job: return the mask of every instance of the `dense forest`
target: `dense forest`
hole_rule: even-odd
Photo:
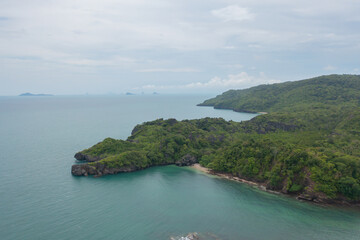
[[[189,165],[196,162],[216,172],[228,173],[241,178],[266,184],[266,188],[296,195],[308,200],[328,202],[355,202],[360,200],[360,75],[330,75],[300,81],[258,86],[243,90],[230,90],[199,105],[245,112],[269,112],[242,123],[209,118],[179,121],[172,119],[165,120],[161,119],[137,125],[127,141],[108,138],[90,148],[76,154],[77,160],[86,160],[90,163],[73,166],[72,173],[76,175],[100,175],[144,169],[151,166],[168,164]]]

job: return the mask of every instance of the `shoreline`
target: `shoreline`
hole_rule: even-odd
[[[322,206],[337,207],[354,209],[355,206],[355,208],[360,210],[360,203],[352,203],[347,201],[343,201],[331,200],[330,202],[326,202],[325,199],[319,199],[320,201],[309,200],[305,198],[301,197],[301,195],[296,195],[288,194],[278,191],[271,190],[267,189],[264,183],[260,183],[243,179],[238,177],[235,177],[230,174],[224,173],[218,173],[211,170],[207,168],[202,166],[198,163],[195,164],[190,166],[189,167],[207,174],[219,177],[225,179],[242,183],[258,188],[260,190],[274,194],[281,195],[285,197],[287,197],[295,199],[301,202],[306,202],[317,205]]]
[[[247,184],[251,186],[254,186],[264,191],[273,193],[278,194],[282,194],[279,192],[266,189],[265,185],[261,183],[259,183],[252,181],[247,180],[237,177],[235,177],[230,174],[222,173],[218,173],[211,170],[207,168],[202,166],[198,163],[195,164],[190,166],[189,167],[200,171],[204,173],[220,177],[226,179],[243,183]]]

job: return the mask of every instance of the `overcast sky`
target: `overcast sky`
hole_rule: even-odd
[[[164,0],[0,0],[0,95],[17,95],[24,92],[62,94],[97,94],[135,92],[151,93],[155,91],[162,93],[186,92],[193,93],[220,93],[228,89],[244,88],[260,84],[302,79],[315,76],[336,73],[360,74],[360,0],[264,0],[260,1],[248,0],[184,0],[178,1]]]

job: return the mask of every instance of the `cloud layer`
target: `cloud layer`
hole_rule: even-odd
[[[149,90],[154,91],[158,90],[172,92],[176,92],[176,90],[180,90],[193,93],[197,92],[200,93],[209,92],[213,92],[215,88],[218,91],[224,91],[230,89],[241,89],[258,85],[263,84],[270,84],[280,82],[277,80],[271,79],[267,77],[264,73],[261,73],[256,76],[249,75],[247,72],[241,72],[237,74],[229,74],[226,78],[214,77],[206,82],[192,82],[187,84],[179,85],[146,85],[139,88],[134,89],[137,90]]]
[[[260,76],[260,71],[280,81],[299,79],[331,72],[344,73],[356,73],[355,69],[360,69],[358,58],[360,51],[360,18],[358,13],[360,2],[351,0],[286,1],[282,0],[253,1],[217,0],[209,1],[121,0],[57,0],[51,1],[1,0],[0,8],[0,81],[3,86],[0,90],[0,95],[8,95],[31,91],[70,94],[78,93],[80,87],[83,92],[98,93],[112,91],[121,92],[147,85],[164,86],[184,86],[193,84],[216,91],[216,84],[233,87],[230,83],[235,81],[239,68],[249,76]]]
[[[226,22],[231,21],[240,21],[251,20],[254,18],[254,14],[250,13],[248,9],[247,8],[243,8],[236,5],[232,5],[224,8],[219,9],[211,11],[211,12],[214,16],[219,18]]]

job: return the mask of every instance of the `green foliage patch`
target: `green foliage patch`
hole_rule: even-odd
[[[161,119],[137,125],[129,138],[125,141],[108,138],[88,149],[82,151],[83,154],[101,157],[100,162],[109,167],[116,168],[127,166],[135,166],[142,168],[157,165],[172,164],[188,155],[195,157],[200,164],[215,171],[229,173],[243,178],[265,183],[268,188],[291,193],[322,194],[329,198],[344,198],[350,200],[360,200],[360,76],[352,75],[331,75],[301,81],[259,86],[243,90],[231,90],[200,105],[250,112],[269,112],[244,122],[226,121],[220,118],[209,118],[179,121],[172,119],[165,120]]]

